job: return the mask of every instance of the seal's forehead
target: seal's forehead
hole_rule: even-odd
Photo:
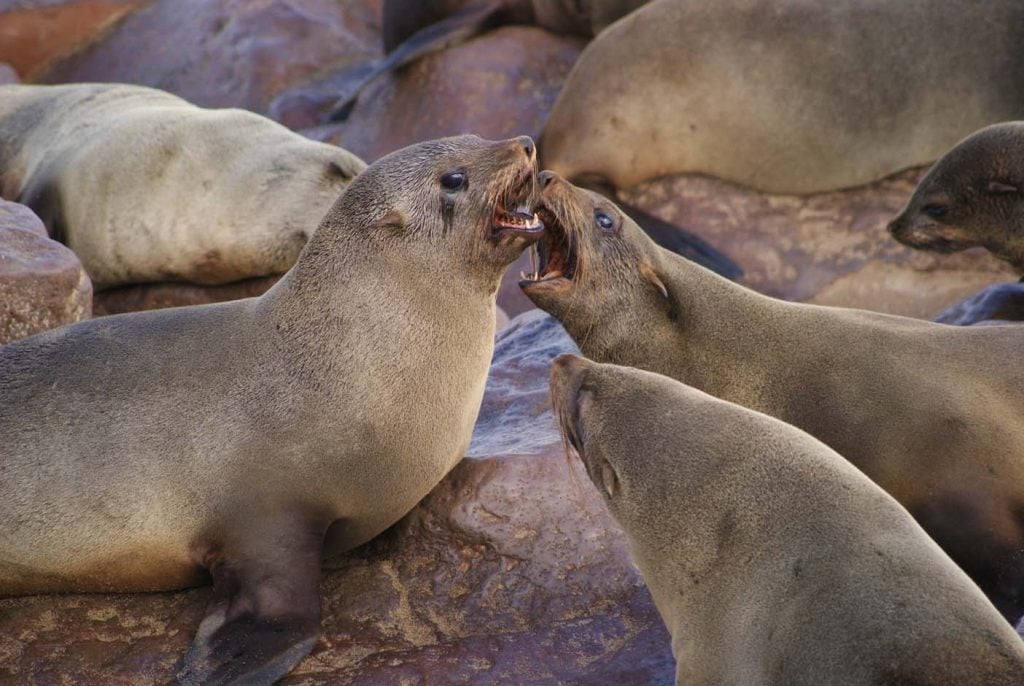
[[[463,135],[422,142],[405,149],[419,156],[428,157],[447,156],[456,154],[486,150],[496,145],[496,141],[488,141],[474,135]]]

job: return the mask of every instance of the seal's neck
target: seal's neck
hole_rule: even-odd
[[[764,384],[765,370],[771,365],[766,358],[774,341],[784,338],[779,326],[779,311],[788,304],[762,295],[728,280],[673,253],[659,248],[655,258],[655,271],[668,292],[667,298],[651,296],[654,291],[642,293],[637,302],[623,306],[615,316],[616,321],[600,325],[601,335],[574,335],[583,352],[593,359],[646,369],[670,376],[713,395],[741,403]]]
[[[337,235],[324,239],[315,234],[292,269],[261,298],[260,307],[269,330],[281,333],[291,348],[322,350],[325,359],[349,356],[355,339],[376,341],[376,347],[392,345],[406,349],[406,356],[421,347],[451,348],[460,353],[460,341],[490,341],[493,336],[495,298],[497,283],[489,284],[457,274],[441,275],[443,268],[429,263],[428,258],[406,243],[374,240],[363,235]]]

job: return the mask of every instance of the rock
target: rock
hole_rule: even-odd
[[[575,347],[555,320],[535,310],[513,320],[499,335],[484,401],[468,456],[416,509],[385,534],[351,554],[327,561],[322,587],[323,634],[314,652],[280,683],[297,685],[496,684],[666,685],[675,680],[668,635],[627,552],[626,541],[578,464],[572,474],[552,419],[547,386],[550,359]],[[64,595],[0,600],[0,675],[18,683],[167,683],[186,650],[209,597],[209,588],[181,592],[131,595]]]
[[[132,285],[102,290],[95,293],[93,309],[96,317],[135,311],[212,303],[258,296],[265,292],[279,279],[280,275],[255,278],[217,286],[205,286],[183,283],[163,283]]]
[[[92,286],[78,258],[66,247],[48,238],[41,220],[28,207],[0,200],[0,344],[88,318],[91,312]]]
[[[375,81],[363,92],[346,122],[342,125],[314,128],[303,133],[344,147],[369,162],[413,142],[464,133],[475,133],[485,138],[500,139],[523,134],[538,137],[561,86],[584,45],[581,39],[554,36],[537,27],[506,26],[447,49],[427,55],[394,74],[387,74]]]
[[[8,64],[0,62],[0,85],[15,84],[21,83],[16,70]]]
[[[930,319],[945,308],[993,282],[1004,281],[1013,273],[1009,267],[978,248],[949,256],[914,250],[900,245],[886,232],[886,224],[900,211],[924,170],[907,171],[879,182],[854,189],[807,196],[767,195],[706,177],[683,175],[663,178],[626,191],[623,199],[664,219],[695,232],[736,260],[746,272],[740,282],[764,293],[789,300],[859,308]]]
[[[121,19],[146,4],[151,0],[0,0],[0,61],[10,64],[23,80],[31,80],[60,58],[67,56],[96,40]]]
[[[265,114],[270,101],[281,90],[362,61],[380,57],[379,0],[153,0],[151,5],[127,18],[102,41],[53,66],[40,78],[45,82],[117,81],[161,88],[205,107],[241,107]]]

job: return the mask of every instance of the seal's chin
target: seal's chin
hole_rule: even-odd
[[[537,213],[547,230],[543,238],[530,249],[531,264],[533,268],[530,274],[521,272],[519,285],[525,294],[570,288],[577,272],[578,262],[578,254],[569,235],[553,212],[542,205]]]

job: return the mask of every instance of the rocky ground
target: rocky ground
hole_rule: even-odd
[[[501,330],[484,403],[469,456],[427,499],[387,534],[343,559],[329,561],[323,584],[323,639],[284,684],[671,684],[673,668],[668,639],[626,550],[625,542],[581,472],[573,473],[558,442],[547,397],[548,364],[555,354],[574,347],[555,322],[533,309],[509,276],[499,294],[500,305],[514,320]],[[415,140],[466,132],[497,138],[526,133],[536,137],[583,42],[528,27],[505,27],[435,54],[369,86],[344,124],[322,123],[353,67],[380,56],[378,0],[0,0],[0,82],[121,81],[164,88],[207,107],[248,107],[312,137],[345,146],[369,161]],[[625,200],[707,238],[744,267],[743,284],[792,300],[859,307],[929,318],[984,286],[1013,278],[1009,270],[983,252],[941,256],[911,251],[893,242],[883,228],[910,194],[919,169],[865,187],[808,197],[770,196],[697,176],[666,177],[623,192]],[[168,682],[202,614],[207,588],[177,593],[124,596],[80,595],[0,600],[0,684],[147,684]],[[275,276],[211,289],[182,284],[150,284],[93,293],[87,276],[70,250],[49,239],[39,219],[21,205],[0,201],[0,343],[94,315],[236,298],[263,292]]]

